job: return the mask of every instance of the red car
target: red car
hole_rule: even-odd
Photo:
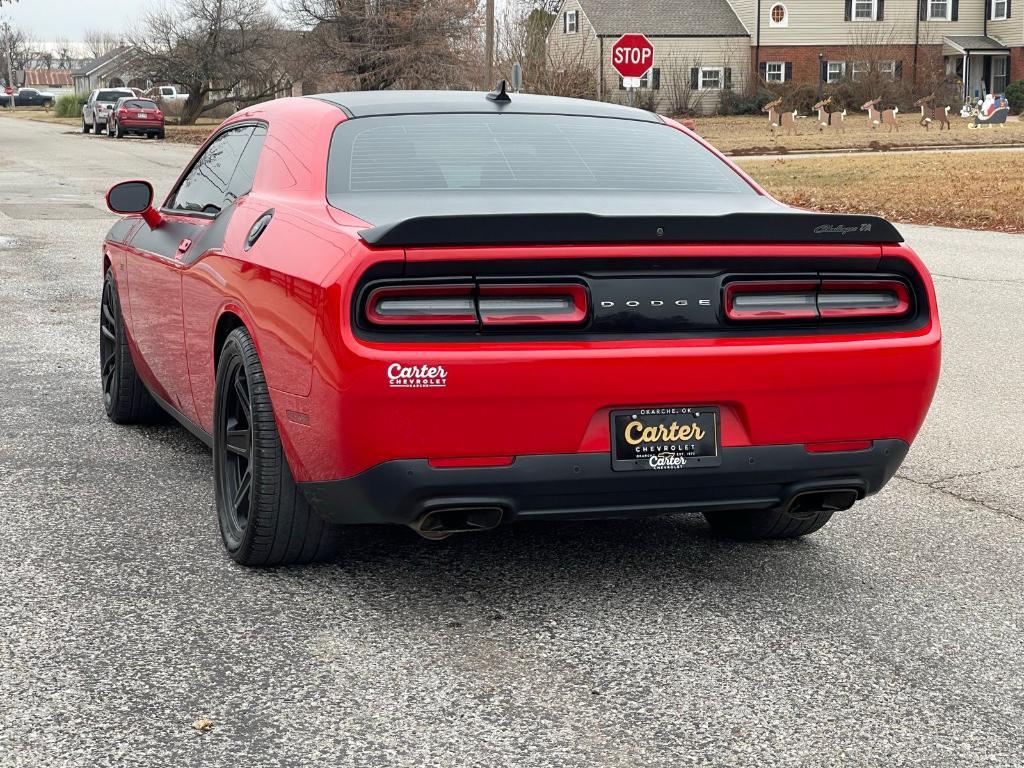
[[[527,518],[581,519],[700,511],[717,533],[743,538],[795,537],[817,530],[834,514],[882,488],[897,470],[926,415],[940,371],[940,332],[930,275],[891,224],[874,216],[809,213],[785,207],[691,131],[648,112],[602,103],[527,95],[380,91],[275,100],[244,110],[227,121],[200,150],[158,210],[148,182],[126,181],[108,192],[108,206],[123,215],[104,240],[100,355],[106,412],[117,423],[145,422],[167,411],[212,447],[220,528],[228,551],[238,562],[260,565],[314,561],[335,554],[341,524],[398,523],[434,539]]]
[[[131,134],[137,134],[152,138],[163,139],[165,135],[165,118],[163,113],[152,99],[125,97],[118,100],[113,108],[107,121],[107,136],[121,138]]]

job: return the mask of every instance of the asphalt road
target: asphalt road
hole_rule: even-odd
[[[113,218],[102,210],[102,192],[116,179],[146,176],[164,193],[192,151],[186,147],[77,135],[62,127],[0,117],[0,766],[603,766],[1024,765],[1024,415],[1024,237],[901,226],[936,276],[946,339],[943,377],[931,415],[904,467],[887,489],[802,542],[744,545],[713,540],[697,517],[582,524],[529,524],[432,544],[403,529],[356,531],[342,560],[326,566],[253,572],[234,565],[222,552],[215,519],[210,455],[180,427],[118,428],[103,417],[97,363],[100,239]],[[204,733],[191,726],[203,716],[215,724]]]

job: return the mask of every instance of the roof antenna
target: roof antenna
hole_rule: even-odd
[[[506,80],[502,79],[495,90],[487,94],[486,98],[499,104],[506,104],[511,102],[511,98],[507,92],[508,84]]]

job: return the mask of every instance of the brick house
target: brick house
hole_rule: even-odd
[[[673,94],[689,85],[694,94],[694,111],[706,113],[716,110],[722,90],[741,89],[758,80],[818,84],[858,78],[870,71],[892,78],[931,83],[945,75],[959,79],[965,99],[974,99],[989,91],[1002,92],[1010,82],[1024,78],[1024,0],[1015,12],[1012,0],[698,0],[638,0],[630,5],[612,0],[564,0],[548,36],[548,52],[554,62],[577,59],[595,72],[598,98],[620,100],[617,78],[609,63],[609,47],[622,33],[639,32],[649,35],[655,47],[655,66],[640,90],[649,89],[652,103],[659,109],[672,108]]]

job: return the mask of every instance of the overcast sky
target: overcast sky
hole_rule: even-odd
[[[0,14],[5,17],[16,27],[28,31],[37,41],[51,41],[64,38],[74,41],[82,41],[86,29],[103,29],[122,33],[148,8],[156,4],[155,0],[19,0],[11,6],[5,5]]]

